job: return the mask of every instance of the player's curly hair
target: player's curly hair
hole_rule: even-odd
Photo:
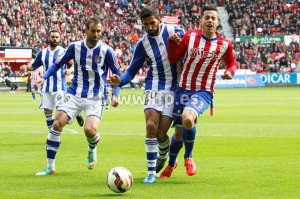
[[[153,6],[149,6],[144,8],[141,10],[141,12],[139,16],[141,19],[144,18],[151,16],[154,16],[155,18],[159,18],[158,12],[157,12],[156,8],[153,7]]]

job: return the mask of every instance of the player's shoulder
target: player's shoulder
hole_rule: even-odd
[[[229,44],[231,44],[233,43],[229,40],[224,38],[217,32],[216,33],[219,40]]]
[[[114,49],[106,43],[102,41],[100,41],[99,43],[99,47],[100,45],[102,49],[106,51],[108,51],[112,53],[115,53]]]

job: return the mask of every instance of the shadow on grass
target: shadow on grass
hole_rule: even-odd
[[[93,195],[93,197],[106,198],[121,197],[123,197],[127,195],[123,193],[114,193],[116,194],[112,193],[110,194],[97,194]]]
[[[143,178],[134,178],[133,187],[136,184],[148,185],[152,186],[150,185],[161,184],[189,184],[192,182],[188,181],[178,181],[178,179],[174,178],[173,179],[171,178],[164,179],[157,177],[156,180],[157,181],[153,184],[145,184],[141,182],[145,179]]]

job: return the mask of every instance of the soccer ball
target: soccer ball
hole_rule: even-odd
[[[127,169],[123,167],[116,167],[112,169],[111,169],[107,175],[107,184],[110,189],[114,192],[119,193],[123,193],[129,190],[131,187],[133,183],[133,177],[130,171]]]

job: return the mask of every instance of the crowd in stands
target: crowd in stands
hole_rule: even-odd
[[[299,35],[300,29],[300,14],[299,1],[295,0],[275,0],[271,1],[267,0],[225,0],[225,8],[227,9],[229,17],[229,22],[233,29],[234,37],[235,39],[243,36],[267,36],[290,35]],[[250,41],[247,40],[243,43],[234,43],[237,56],[237,61],[240,68],[249,68],[258,72],[293,72],[299,59],[299,42],[294,41],[287,45],[283,43],[275,42],[269,45],[257,45]]]
[[[278,35],[284,35],[299,34],[300,30],[300,19],[299,21],[300,14],[299,1],[297,0],[233,0],[225,0],[225,6],[228,12],[230,25],[234,28],[234,37],[247,36],[258,36],[271,35],[269,36]]]
[[[65,49],[70,43],[84,38],[84,25],[87,19],[92,15],[97,15],[103,21],[103,31],[102,40],[114,48],[122,68],[126,69],[130,63],[135,47],[137,41],[144,33],[138,16],[141,10],[144,6],[151,5],[157,7],[158,11],[161,16],[177,16],[181,25],[187,30],[200,28],[201,7],[212,1],[206,0],[126,0],[99,0],[89,1],[79,0],[75,1],[67,0],[7,0],[0,2],[0,46],[30,47],[38,51],[47,46],[47,32],[51,29],[60,29],[62,36],[62,45]],[[250,35],[271,34],[273,28],[281,28],[280,33],[289,34],[299,33],[299,9],[296,1],[290,0],[290,6],[286,7],[281,0],[270,1],[266,0],[228,0],[224,1],[230,17],[230,23],[234,29],[235,37],[243,35]],[[249,44],[238,43],[234,43],[237,54],[238,64],[239,68],[255,68],[258,72],[260,66],[264,71],[277,72],[284,71],[276,67],[278,58],[270,56],[270,47],[265,47],[254,45],[249,41],[250,48],[245,46]],[[283,51],[288,64],[299,50],[299,45],[296,41],[295,44],[288,46],[276,45],[272,45],[272,52],[280,54],[281,61]],[[218,30],[223,36],[222,26],[218,26]],[[276,70],[271,69],[274,63]],[[257,29],[262,27],[262,33]],[[145,69],[140,73],[146,73]]]

